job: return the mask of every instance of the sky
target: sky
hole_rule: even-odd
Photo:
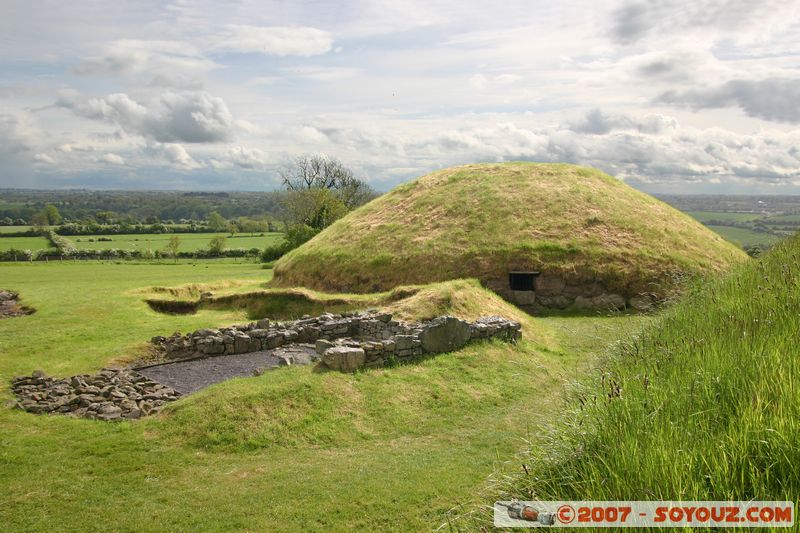
[[[521,160],[575,163],[599,168],[636,187],[653,193],[800,194],[800,1],[766,0],[477,1],[461,0],[242,1],[62,0],[0,0],[0,188],[184,189],[189,190],[271,190],[279,187],[278,170],[303,153],[335,156],[380,191],[431,171],[463,163]]]

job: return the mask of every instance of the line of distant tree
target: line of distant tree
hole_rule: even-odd
[[[191,221],[181,221],[177,224],[172,221],[147,223],[132,223],[128,221],[108,222],[112,217],[99,217],[106,222],[100,223],[94,218],[78,222],[67,222],[60,214],[58,208],[52,205],[47,205],[32,218],[32,228],[22,231],[1,233],[0,237],[44,235],[53,228],[57,234],[70,236],[81,235],[95,235],[185,233],[229,232],[232,236],[237,233],[248,233],[253,234],[282,231],[281,223],[268,216],[263,218],[243,217],[227,220],[218,213],[212,212],[207,220],[199,222]],[[0,225],[17,225],[15,221],[5,219],[0,221]]]
[[[12,233],[0,233],[0,237],[42,235],[49,238],[57,256],[81,257],[114,256],[138,257],[141,253],[116,250],[94,251],[76,250],[63,236],[168,233],[198,233],[219,232],[257,234],[274,231],[284,231],[285,239],[280,243],[266,248],[241,251],[215,249],[187,254],[178,251],[177,236],[171,239],[167,250],[157,252],[170,257],[194,257],[247,256],[256,253],[265,261],[272,261],[312,238],[323,229],[353,210],[377,197],[378,193],[337,159],[324,155],[302,155],[280,170],[283,191],[268,193],[180,193],[69,191],[0,191],[0,225],[33,225],[30,230]],[[192,219],[166,219],[150,214],[143,222],[131,213],[141,213],[145,203],[161,205],[165,198],[178,204],[218,206],[218,210],[203,211],[202,218],[198,220],[197,211],[192,212]],[[115,210],[92,211],[90,206],[116,206]],[[243,211],[251,214],[232,217],[224,214]],[[177,206],[173,211],[162,211],[161,215],[182,212]],[[262,210],[250,213],[261,202]],[[14,261],[21,251],[12,250]],[[24,212],[28,219],[14,218]],[[46,259],[49,251],[38,251]],[[42,199],[47,199],[53,203],[40,204]],[[27,251],[29,260],[36,253]],[[7,252],[0,260],[9,260]]]
[[[138,250],[109,249],[97,250],[79,250],[69,255],[62,254],[57,249],[31,250],[12,249],[0,251],[0,262],[14,262],[37,261],[109,259],[139,259],[143,260],[179,258],[190,259],[239,258],[258,258],[263,251],[258,248],[245,249],[241,248],[234,248],[218,251],[203,249],[189,252],[181,251],[174,254],[169,250],[154,250],[150,252]]]
[[[0,193],[0,225],[34,225],[47,205],[55,207],[63,219],[74,222],[95,222],[101,224],[108,224],[126,222],[130,224],[152,224],[158,222],[184,223],[206,221],[214,211],[226,219],[271,216],[276,219],[284,191],[258,192],[228,192],[220,193],[132,191],[92,191],[86,190],[50,191],[3,189]],[[60,224],[51,219],[46,221],[47,226]]]

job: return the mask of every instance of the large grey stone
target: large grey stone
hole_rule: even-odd
[[[544,307],[551,308],[564,309],[570,306],[573,302],[573,300],[563,294],[555,295],[551,295],[537,294],[537,302]]]
[[[315,343],[315,349],[316,353],[320,356],[324,354],[326,350],[335,346],[335,343],[328,340],[322,339],[318,339]]]
[[[602,294],[591,298],[582,296],[577,297],[575,301],[575,307],[583,309],[588,309],[606,311],[623,309],[626,303],[625,298],[617,294]]]
[[[437,353],[450,351],[458,349],[466,345],[470,338],[470,324],[451,316],[445,316],[433,320],[422,332],[420,338],[422,344],[422,348],[427,352],[432,353]]]
[[[535,289],[537,293],[550,296],[561,294],[566,285],[565,280],[559,276],[543,273],[535,280]]]
[[[536,300],[536,291],[521,291],[511,290],[509,299],[515,304],[524,306],[529,305],[533,305]]]
[[[359,348],[344,346],[334,346],[326,350],[321,358],[323,362],[328,368],[345,372],[352,372],[364,365],[366,358],[364,350]]]

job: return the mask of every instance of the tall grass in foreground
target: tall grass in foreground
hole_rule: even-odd
[[[752,499],[798,501],[800,494],[800,262],[800,235],[776,247],[762,261],[745,264],[723,279],[713,280],[695,289],[631,342],[625,343],[603,362],[598,373],[575,387],[574,408],[565,414],[565,421],[556,423],[544,446],[535,444],[523,458],[528,474],[498,482],[496,496],[546,500],[572,499],[587,500],[621,499],[642,500],[667,499],[703,500]]]

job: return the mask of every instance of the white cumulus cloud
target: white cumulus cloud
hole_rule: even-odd
[[[178,142],[197,143],[219,142],[229,140],[233,134],[233,118],[224,101],[205,92],[176,92],[167,90],[153,100],[142,103],[133,100],[128,94],[122,93],[111,94],[104,97],[84,99],[71,95],[60,98],[56,105],[71,110],[78,115],[90,119],[101,120],[115,124],[128,134],[137,135],[159,142],[166,143]]]

